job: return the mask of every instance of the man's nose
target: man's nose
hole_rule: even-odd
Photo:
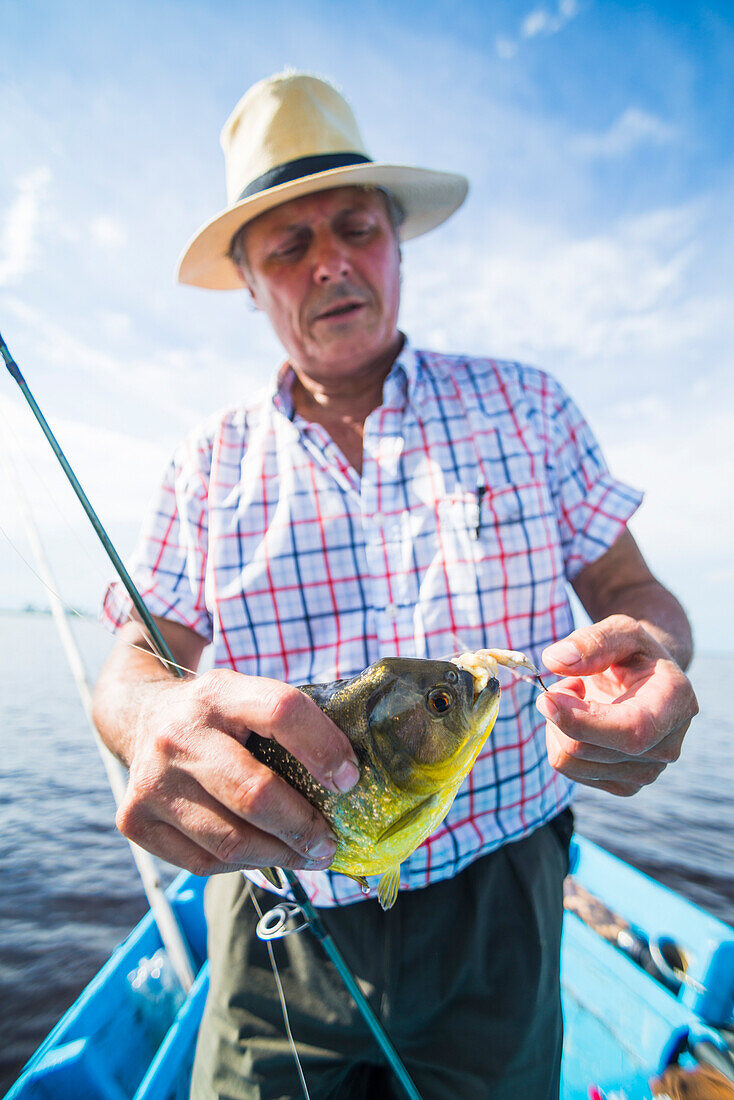
[[[351,273],[351,267],[345,247],[340,241],[330,238],[317,243],[314,267],[314,281],[321,285],[334,281],[340,281]]]

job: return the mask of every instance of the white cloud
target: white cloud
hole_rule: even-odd
[[[0,394],[0,421],[3,427],[0,458],[0,560],[5,581],[1,602],[10,606],[21,606],[26,602],[45,607],[48,596],[40,580],[24,517],[13,482],[19,482],[22,495],[37,527],[55,579],[55,590],[68,605],[87,609],[95,616],[101,595],[114,572],[79,503],[30,412],[19,400],[10,400]],[[125,557],[132,551],[140,521],[150,500],[151,492],[164,467],[170,448],[160,440],[144,441],[120,431],[114,431],[67,418],[54,418],[53,427],[82,485],[119,553]],[[6,476],[6,452],[10,452],[15,478]]]
[[[583,134],[575,136],[570,143],[573,152],[589,157],[613,157],[626,155],[645,145],[662,146],[669,144],[676,139],[678,133],[677,129],[654,115],[637,107],[628,107],[611,125],[606,131],[598,134]]]
[[[519,38],[527,40],[539,36],[548,36],[558,33],[572,19],[579,13],[580,8],[578,0],[560,0],[555,11],[542,7],[534,8],[523,17],[517,32]],[[506,35],[498,35],[495,40],[495,51],[502,60],[509,60],[515,57],[518,51],[519,44],[517,40]]]
[[[467,241],[459,253],[455,244],[445,263],[411,272],[405,279],[405,318],[416,317],[427,343],[438,341],[442,332],[456,331],[456,317],[461,317],[461,329],[468,347],[491,347],[494,354],[524,358],[536,362],[573,364],[579,370],[589,364],[614,364],[628,370],[633,362],[660,362],[667,354],[676,365],[714,332],[722,347],[734,336],[730,305],[723,289],[716,294],[690,284],[688,272],[697,255],[698,210],[691,206],[624,220],[599,233],[582,236],[527,220],[505,218],[486,229],[487,249]],[[445,278],[447,269],[472,273],[459,281]],[[425,328],[425,301],[431,301],[431,324]]]
[[[0,239],[0,286],[6,286],[17,282],[31,270],[35,247],[35,237],[40,215],[40,207],[52,175],[47,167],[42,166],[18,179],[15,184],[17,195],[7,211]]]
[[[114,341],[118,341],[126,338],[132,336],[134,329],[132,318],[129,314],[114,310],[99,310],[98,315],[105,335]]]
[[[658,562],[665,581],[673,581],[684,602],[696,603],[698,584],[731,574],[731,547],[734,543],[734,500],[727,471],[734,469],[734,406],[725,400],[720,403],[690,401],[684,404],[662,395],[655,411],[647,404],[634,412],[636,429],[623,443],[611,439],[605,448],[609,462],[616,475],[645,490],[646,499],[632,526],[655,571]],[[722,618],[724,605],[731,605],[731,598],[724,597],[721,604]]]
[[[503,60],[510,60],[516,55],[518,48],[517,42],[505,36],[500,35],[495,38],[495,49],[498,56]]]
[[[89,226],[92,242],[105,249],[118,249],[126,243],[127,236],[121,223],[117,220],[108,216],[99,216],[92,219]]]
[[[535,9],[526,15],[521,24],[520,29],[520,35],[524,38],[531,38],[543,33],[550,33],[556,22],[555,18],[545,9]]]
[[[520,37],[525,38],[531,38],[540,35],[549,35],[557,33],[573,18],[578,14],[579,6],[576,0],[560,0],[557,10],[553,12],[543,7],[534,9],[525,16],[520,26]]]
[[[145,504],[170,452],[170,440],[142,440],[122,431],[116,431],[67,418],[54,417],[53,429],[92,503],[104,518],[103,511],[118,524],[139,520]],[[89,525],[74,494],[33,417],[23,403],[0,395],[0,418],[3,424],[3,439],[40,526],[52,534],[60,531],[85,532]],[[21,531],[20,515],[15,504],[14,494],[4,478],[0,478],[0,515],[3,527],[16,532]]]
[[[157,345],[143,351],[120,344],[134,335],[129,316],[117,311],[95,311],[105,335],[93,341],[78,336],[45,312],[12,295],[4,295],[2,308],[18,322],[17,344],[26,345],[25,360],[48,374],[55,383],[78,395],[86,416],[98,423],[119,424],[121,417],[132,423],[139,434],[155,431],[171,445],[202,416],[200,412],[230,401],[230,392],[238,386],[238,395],[253,390],[252,379],[242,365],[217,355],[207,347],[183,348]]]
[[[29,305],[9,293],[1,294],[2,316],[13,318],[12,330],[3,330],[31,389],[48,418],[73,466],[94,450],[83,438],[81,425],[87,423],[98,435],[90,439],[119,439],[119,461],[91,463],[91,477],[103,470],[99,483],[99,500],[111,502],[110,517],[117,518],[116,498],[124,499],[137,470],[149,494],[157,483],[164,461],[183,437],[212,412],[253,397],[265,383],[272,368],[282,360],[283,352],[260,317],[251,317],[249,331],[239,328],[231,349],[208,341],[190,340],[189,345],[141,340],[139,318],[115,311],[91,310],[88,329],[95,335],[83,338],[70,331],[72,325],[52,320],[47,311]],[[160,459],[155,464],[128,454],[130,449],[124,440],[154,440]],[[120,515],[143,516],[145,499],[140,497],[136,511],[120,509]],[[40,431],[31,418],[31,437],[34,431],[43,447]],[[65,423],[71,424],[69,436],[62,430]]]

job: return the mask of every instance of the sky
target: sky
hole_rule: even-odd
[[[239,97],[253,82],[289,66],[329,77],[350,100],[374,160],[461,172],[471,181],[468,201],[445,225],[404,246],[401,326],[416,346],[524,361],[554,374],[583,409],[616,476],[645,491],[644,504],[629,525],[653,571],[685,604],[701,651],[734,651],[734,295],[734,21],[730,3],[619,3],[596,0],[395,3],[270,0],[267,5],[234,2],[62,3],[2,0],[0,21],[0,330],[120,552],[130,553],[142,515],[174,444],[207,413],[251,395],[283,358],[265,318],[249,309],[245,292],[209,292],[174,284],[176,257],[196,229],[226,205],[219,131]],[[87,611],[95,609],[111,570],[9,375],[0,376],[0,433],[27,494],[63,598]],[[7,467],[0,475],[0,608],[45,603],[44,589],[17,552],[31,556]]]

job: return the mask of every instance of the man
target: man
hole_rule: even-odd
[[[683,669],[692,655],[689,625],[677,601],[653,578],[625,525],[641,497],[610,477],[588,427],[556,382],[538,371],[512,364],[416,351],[399,331],[400,241],[448,218],[466,194],[462,177],[370,162],[348,105],[329,84],[299,73],[260,81],[240,102],[223,130],[230,206],[194,237],[180,264],[180,281],[221,289],[243,286],[269,319],[288,356],[269,392],[215,418],[178,449],[141,542],[133,571],[180,665],[195,671],[207,642],[213,641],[215,670],[179,684],[147,651],[145,637],[116,587],[105,606],[121,637],[97,685],[96,718],[106,742],[130,767],[130,785],[117,822],[124,834],[171,862],[206,875],[212,986],[197,1053],[192,1096],[296,1097],[301,1091],[245,877],[221,872],[275,865],[296,868],[425,1098],[546,1098],[558,1094],[561,1035],[558,959],[573,780],[627,796],[651,781],[676,757],[697,703]],[[347,878],[326,872],[336,845],[326,822],[306,801],[246,752],[249,731],[279,740],[330,790],[348,791],[359,778],[358,763],[345,736],[294,685],[353,675],[384,654],[433,657],[486,646],[521,649],[563,678],[545,695],[521,680],[505,684],[498,724],[441,828],[405,863],[398,903],[386,914]],[[278,956],[292,1027],[311,1097],[395,1095],[371,1038],[316,942],[303,934],[286,939]],[[573,632],[565,580],[569,579],[595,624]],[[272,905],[272,894],[256,889],[258,906]]]

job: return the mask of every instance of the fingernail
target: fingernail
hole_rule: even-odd
[[[332,837],[326,836],[314,843],[308,850],[307,855],[310,862],[320,862],[327,859],[331,859],[336,851],[337,843]]]
[[[567,639],[550,646],[546,652],[550,656],[561,663],[568,665],[572,665],[578,663],[581,659],[581,654],[575,644]]]
[[[558,715],[558,709],[555,703],[549,695],[546,693],[538,697],[536,704],[536,709],[545,717],[554,723]]]
[[[334,774],[333,781],[338,790],[343,793],[352,789],[358,781],[360,777],[360,773],[356,765],[350,761],[345,761]]]

